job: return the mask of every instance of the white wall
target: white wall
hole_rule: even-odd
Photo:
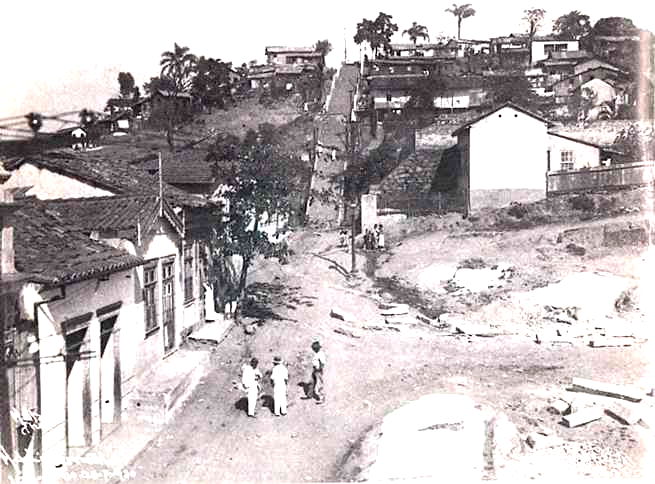
[[[532,42],[531,50],[532,50],[532,63],[548,58],[548,53],[545,52],[545,46],[553,44],[558,45],[567,45],[567,52],[574,51],[579,51],[579,41],[575,40],[569,41],[544,41],[538,40]]]
[[[558,136],[549,135],[550,165],[550,170],[561,170],[561,153],[564,151],[573,151],[574,165],[573,169],[580,169],[586,167],[591,167],[600,166],[600,149],[596,147],[562,138]]]
[[[132,378],[139,354],[133,350],[133,342],[138,340],[140,327],[139,322],[143,321],[142,306],[134,303],[135,287],[134,271],[129,270],[111,274],[108,280],[102,281],[94,279],[68,285],[64,299],[41,305],[38,312],[39,327],[38,333],[41,367],[41,423],[43,431],[43,441],[44,476],[52,472],[55,465],[63,463],[66,453],[66,363],[62,355],[65,350],[65,337],[61,322],[93,311],[93,315],[88,322],[87,336],[91,353],[89,357],[92,411],[92,443],[97,443],[101,437],[100,419],[101,409],[100,392],[100,323],[107,315],[98,317],[95,310],[122,301],[115,326],[119,333],[120,343],[121,381],[126,382]],[[50,290],[40,293],[37,298],[44,301],[60,294],[60,290]],[[80,423],[81,415],[70,414],[68,418]],[[69,402],[69,408],[75,408],[74,402]],[[79,381],[71,385],[79,387]]]
[[[76,198],[102,196],[109,196],[113,195],[111,192],[97,188],[69,177],[61,175],[45,169],[41,169],[29,163],[23,163],[18,169],[11,172],[11,176],[7,182],[2,187],[9,188],[32,186],[34,187],[26,193],[30,196],[35,196],[39,199]]]
[[[470,190],[483,189],[542,189],[545,197],[547,162],[548,140],[546,124],[510,107],[505,107],[472,125],[470,129]]]

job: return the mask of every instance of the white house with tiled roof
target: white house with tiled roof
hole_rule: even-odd
[[[546,198],[546,175],[548,168],[548,121],[540,116],[512,103],[507,103],[461,126],[452,133],[457,139],[457,145],[460,152],[462,173],[461,187],[467,195],[469,209],[474,210],[487,206],[503,206],[513,201],[526,202]]]

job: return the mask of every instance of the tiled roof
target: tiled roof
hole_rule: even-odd
[[[68,199],[60,199],[41,201],[38,204],[57,216],[61,221],[87,234],[93,231],[134,231],[141,230],[144,234],[156,222],[160,213],[159,197],[154,195],[145,196],[114,196]],[[184,229],[182,222],[168,203],[164,202],[165,217],[181,235]]]
[[[215,179],[212,169],[211,163],[205,161],[208,153],[206,150],[196,150],[191,149],[172,153],[166,153],[162,155],[162,174],[164,182],[171,184],[210,184],[214,183]],[[134,166],[153,174],[159,172],[159,161],[157,155],[151,155],[140,160]]]
[[[183,92],[174,93],[174,92],[166,90],[159,89],[157,92],[161,95],[165,97],[172,97],[174,96],[180,98],[186,98],[191,99],[192,97],[189,93]]]
[[[550,123],[548,120],[518,105],[511,102],[506,102],[494,109],[464,124],[452,133],[452,136],[456,136],[464,130],[468,128],[472,125],[493,114],[503,108],[509,107],[549,125]]]
[[[78,231],[77,227],[68,225],[58,214],[36,203],[21,207],[12,217],[12,224],[14,228],[16,266],[19,271],[31,273],[46,278],[52,284],[70,283],[97,277],[135,267],[143,263],[142,259],[108,245],[91,239]]]
[[[116,157],[108,157],[101,151],[75,153],[67,150],[59,150],[40,154],[27,156],[6,164],[6,168],[12,170],[17,168],[24,163],[29,163],[110,191],[116,194],[127,194],[138,195],[158,193],[159,189],[158,178],[131,165],[127,160]],[[189,194],[177,188],[167,184],[164,188],[165,195],[168,200],[175,204],[194,207],[204,206],[207,201],[202,197]]]

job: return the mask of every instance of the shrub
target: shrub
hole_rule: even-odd
[[[525,206],[520,203],[516,202],[512,202],[507,212],[511,216],[518,219],[521,219],[528,214],[528,210]]]
[[[572,209],[577,210],[587,211],[591,211],[595,209],[595,204],[593,198],[586,194],[582,194],[574,197],[569,200]]]

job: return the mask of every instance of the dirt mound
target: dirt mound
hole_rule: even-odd
[[[469,217],[473,229],[482,230],[511,230],[524,229],[546,224],[561,223],[568,223],[607,218],[646,210],[652,191],[648,187],[620,192],[565,195],[546,199],[531,203],[521,203],[513,202],[509,206],[497,209],[488,208],[482,209]]]
[[[506,417],[480,405],[467,396],[454,394],[431,394],[405,405],[386,415],[380,424],[375,426],[355,444],[342,464],[340,478],[357,481],[381,481],[391,479],[423,479],[446,475],[454,475],[476,479],[493,477],[496,468],[504,467],[508,462],[522,454],[523,446],[517,429]]]

